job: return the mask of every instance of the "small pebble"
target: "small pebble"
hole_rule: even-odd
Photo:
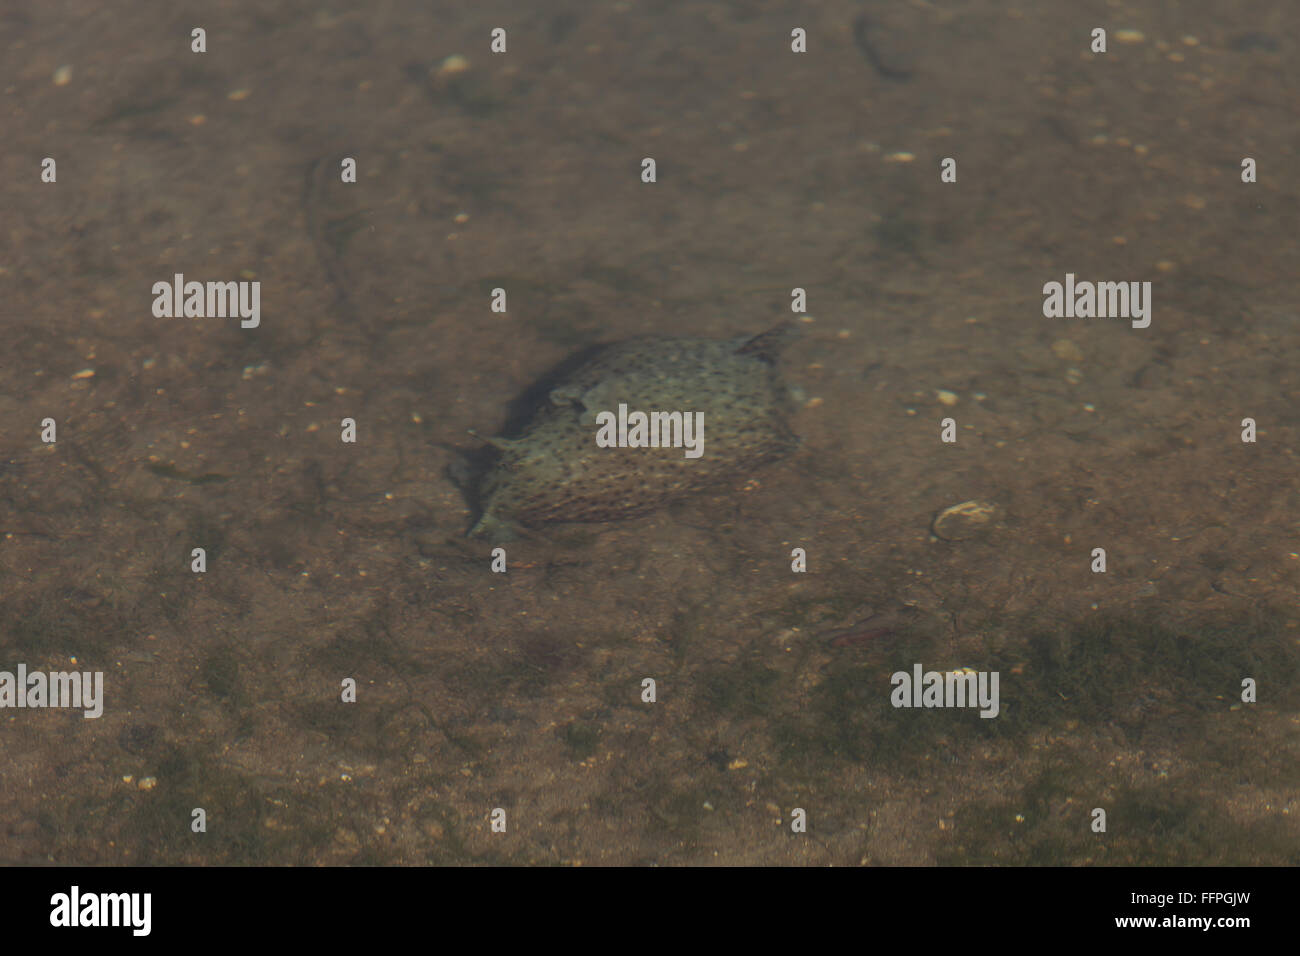
[[[1077,346],[1071,341],[1067,339],[1059,339],[1052,344],[1051,348],[1054,355],[1059,359],[1063,361],[1076,362],[1081,362],[1084,358],[1083,354]]]
[[[987,529],[996,513],[996,505],[984,502],[970,500],[941,510],[932,521],[931,530],[935,537],[947,541],[964,541],[974,537]]]
[[[438,87],[442,87],[454,81],[462,74],[466,73],[470,68],[469,60],[464,55],[456,54],[445,58],[435,70],[433,80]]]

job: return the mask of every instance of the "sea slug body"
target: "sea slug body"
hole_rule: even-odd
[[[468,535],[496,540],[511,537],[514,525],[534,528],[552,522],[599,522],[642,515],[698,490],[735,477],[792,452],[798,442],[785,421],[789,395],[775,367],[776,358],[795,332],[784,324],[760,335],[724,340],[698,338],[636,338],[603,346],[556,383],[514,437],[484,439],[500,451],[499,459],[483,476],[476,494],[482,513]],[[680,447],[600,447],[601,422],[626,409],[679,414],[703,425],[699,454],[693,458]]]

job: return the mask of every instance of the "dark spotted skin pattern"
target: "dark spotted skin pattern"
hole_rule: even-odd
[[[781,326],[759,336],[728,340],[692,338],[638,338],[608,345],[567,376],[550,392],[550,401],[539,407],[517,438],[489,440],[502,451],[496,464],[484,477],[478,493],[483,512],[470,537],[507,538],[512,524],[534,527],[551,522],[601,522],[644,514],[700,489],[746,473],[793,450],[798,441],[785,423],[789,395],[774,366],[775,357],[795,333],[789,326]],[[597,412],[616,412],[621,402],[631,411],[703,412],[703,456],[687,459],[682,448],[603,448],[596,446]]]

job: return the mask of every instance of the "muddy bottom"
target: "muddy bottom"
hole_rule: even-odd
[[[991,0],[877,7],[833,0],[791,15],[779,4],[569,4],[441,15],[418,3],[332,7],[206,3],[207,53],[191,53],[188,14],[126,13],[77,0],[0,12],[6,81],[0,383],[0,670],[103,672],[102,716],[61,709],[1,709],[0,861],[33,864],[1293,864],[1298,863],[1296,420],[1294,97],[1298,13],[1271,3],[1004,6]],[[505,547],[506,572],[494,573],[490,545],[463,537],[475,515],[457,483],[473,427],[492,434],[537,377],[583,347],[643,334],[734,337],[786,320],[804,329],[779,366],[797,394],[798,453],[633,521],[548,526]],[[1150,283],[1150,323],[1044,316],[1044,284],[1077,280]],[[185,279],[261,283],[261,319],[155,317],[152,287]],[[894,706],[895,675],[997,672],[997,716],[972,708]],[[507,52],[489,52],[490,30],[506,25]],[[1108,29],[1108,53],[1089,52],[1095,26]],[[794,26],[808,31],[808,53],[789,51]],[[41,158],[57,160],[57,183],[40,181]]]

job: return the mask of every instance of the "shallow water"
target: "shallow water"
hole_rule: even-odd
[[[440,11],[404,1],[335,9],[237,2],[211,23],[208,53],[189,52],[187,14],[124,13],[87,2],[7,6],[0,18],[5,63],[0,322],[4,322],[0,669],[103,671],[103,714],[6,709],[0,790],[0,860],[25,863],[1287,864],[1297,862],[1296,419],[1294,52],[1297,12],[1267,2],[1100,5],[967,2],[882,6],[829,1],[794,17],[778,4],[574,4]],[[507,547],[505,573],[493,573],[490,547],[464,538],[472,510],[454,479],[475,428],[507,423],[512,400],[577,349],[640,334],[740,336],[790,318],[792,289],[807,291],[803,338],[782,357],[781,372],[801,393],[795,457],[635,521],[553,527]],[[230,318],[155,318],[152,286],[185,279],[262,283],[258,327]],[[1151,323],[1044,317],[1044,283],[1150,281]],[[893,706],[891,675],[924,670],[999,673],[999,713]],[[223,820],[203,842],[176,825],[197,805]],[[808,812],[804,839],[779,838],[797,807]],[[502,807],[515,837],[496,840],[485,821]],[[508,20],[508,52],[489,53],[488,31]],[[808,54],[789,52],[791,23],[808,29]],[[1109,53],[1089,53],[1089,30],[1109,28]],[[57,184],[41,183],[36,158],[56,158]],[[357,159],[357,183],[338,181],[343,158]],[[1089,829],[1098,806],[1110,821],[1104,841]],[[1258,160],[1258,183],[1242,183],[1242,158]],[[656,158],[658,182],[641,182],[643,158]]]

